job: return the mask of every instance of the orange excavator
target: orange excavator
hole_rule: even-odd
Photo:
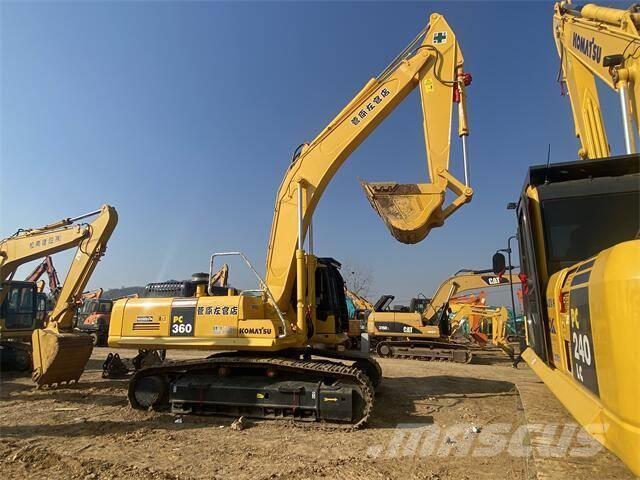
[[[32,282],[37,284],[39,293],[44,291],[44,281],[40,281],[40,278],[46,273],[48,277],[49,288],[52,300],[56,299],[60,289],[60,284],[56,270],[54,266],[51,256],[47,255],[41,263],[37,265],[35,269],[25,279],[26,282]]]

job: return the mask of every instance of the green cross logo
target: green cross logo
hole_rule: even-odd
[[[447,37],[447,33],[445,32],[437,32],[433,34],[433,44],[442,44],[446,43]]]

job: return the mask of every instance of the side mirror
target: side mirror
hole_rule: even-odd
[[[506,270],[506,263],[505,256],[501,253],[498,252],[493,255],[492,260],[492,269],[494,274],[499,275],[503,275]]]

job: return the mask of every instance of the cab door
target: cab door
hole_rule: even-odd
[[[527,336],[527,345],[534,350],[537,355],[547,363],[549,363],[548,334],[547,322],[544,314],[545,304],[543,300],[543,294],[541,280],[537,270],[534,229],[531,223],[531,211],[534,206],[527,195],[523,195],[518,215],[518,230],[521,273],[525,275],[526,282],[523,286],[523,304],[525,315],[525,325]],[[538,245],[538,249],[543,249],[544,245]]]

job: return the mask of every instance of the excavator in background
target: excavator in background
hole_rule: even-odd
[[[36,313],[37,327],[42,328],[45,324],[48,313],[55,302],[60,289],[60,283],[51,256],[46,256],[44,260],[25,278],[25,282],[36,283]],[[47,272],[49,288],[49,294],[44,293],[45,281],[39,278]],[[32,366],[30,361],[19,366],[21,370],[27,370]]]
[[[417,86],[421,91],[430,185],[364,184],[366,193],[397,239],[406,243],[418,242],[473,196],[471,188],[456,179],[448,170],[453,105],[457,103],[459,131],[466,149],[466,126],[465,89],[471,78],[463,70],[463,59],[455,35],[442,15],[432,14],[429,23],[380,76],[371,79],[312,142],[297,147],[277,193],[266,262],[266,279],[262,278],[242,252],[224,252],[211,254],[208,277],[197,275],[182,284],[181,294],[150,298],[117,300],[112,309],[108,345],[115,348],[166,349],[199,349],[220,351],[204,359],[168,363],[139,369],[130,380],[128,395],[133,408],[170,408],[174,413],[238,415],[261,418],[327,422],[356,428],[366,424],[374,405],[374,390],[381,378],[380,366],[370,356],[344,350],[348,329],[348,316],[339,261],[314,255],[312,215],[331,179],[354,150]],[[211,284],[215,261],[230,255],[239,256],[255,276],[260,286],[256,291],[214,288]],[[457,197],[444,207],[445,193],[449,188]]]
[[[640,475],[640,411],[638,407],[640,370],[638,358],[638,326],[640,322],[640,160],[637,150],[640,98],[640,9],[635,5],[626,10],[588,4],[580,7],[562,1],[554,6],[553,31],[561,63],[561,80],[567,85],[576,132],[581,144],[578,161],[534,166],[530,167],[518,202],[509,206],[516,209],[527,345],[521,356],[581,425],[597,440],[623,460],[636,475]],[[611,157],[595,82],[596,77],[619,94],[626,155]],[[498,252],[494,257],[494,272],[504,271],[505,257]]]
[[[43,274],[47,273],[50,293],[50,298],[52,302],[55,302],[60,289],[60,284],[56,270],[54,266],[51,256],[47,255],[41,263],[37,265],[35,269],[25,279],[26,282],[36,283],[38,292],[44,292],[44,281],[39,281]]]
[[[479,347],[483,348],[490,342],[499,348],[513,361],[515,357],[513,348],[508,341],[506,329],[509,318],[509,312],[505,306],[495,307],[479,304],[471,304],[467,303],[462,305],[450,319],[452,329],[450,339],[454,339],[462,329],[465,322],[468,326],[469,330],[468,334]],[[491,330],[491,338],[483,331]]]
[[[450,303],[453,296],[466,291],[509,285],[510,281],[517,282],[519,278],[514,274],[495,275],[491,270],[460,270],[453,276],[444,281],[436,291],[428,305],[422,313],[390,310],[389,306],[394,297],[389,295],[382,297],[368,317],[367,328],[371,349],[380,357],[404,358],[431,361],[450,361],[467,364],[472,358],[472,352],[466,344],[452,341],[451,336],[452,330],[449,317],[451,312]]]
[[[1,310],[0,317],[0,339],[3,355],[23,366],[33,365],[33,379],[38,386],[57,384],[78,380],[92,352],[92,340],[89,336],[72,333],[72,320],[83,291],[106,248],[106,244],[117,224],[117,212],[112,206],[104,205],[101,209],[75,218],[67,218],[40,228],[20,229],[13,236],[0,240],[0,279],[2,286],[0,297]],[[19,266],[39,258],[69,249],[77,249],[53,309],[47,317],[44,327],[38,323],[36,297],[37,287],[35,283],[11,280]],[[91,223],[77,223],[91,216],[97,216]]]
[[[363,297],[349,290],[345,284],[345,294],[347,302],[347,307],[349,314],[349,323],[348,334],[352,349],[360,350],[361,346],[361,336],[363,332],[366,332],[366,319],[369,313],[373,310],[374,306],[367,300]]]
[[[95,290],[83,293],[81,299],[81,303],[78,308],[74,323],[74,331],[85,333],[91,336],[93,341],[93,346],[105,346],[108,335],[108,326],[109,318],[113,302],[111,299],[103,299],[102,297],[104,290],[101,288]]]

